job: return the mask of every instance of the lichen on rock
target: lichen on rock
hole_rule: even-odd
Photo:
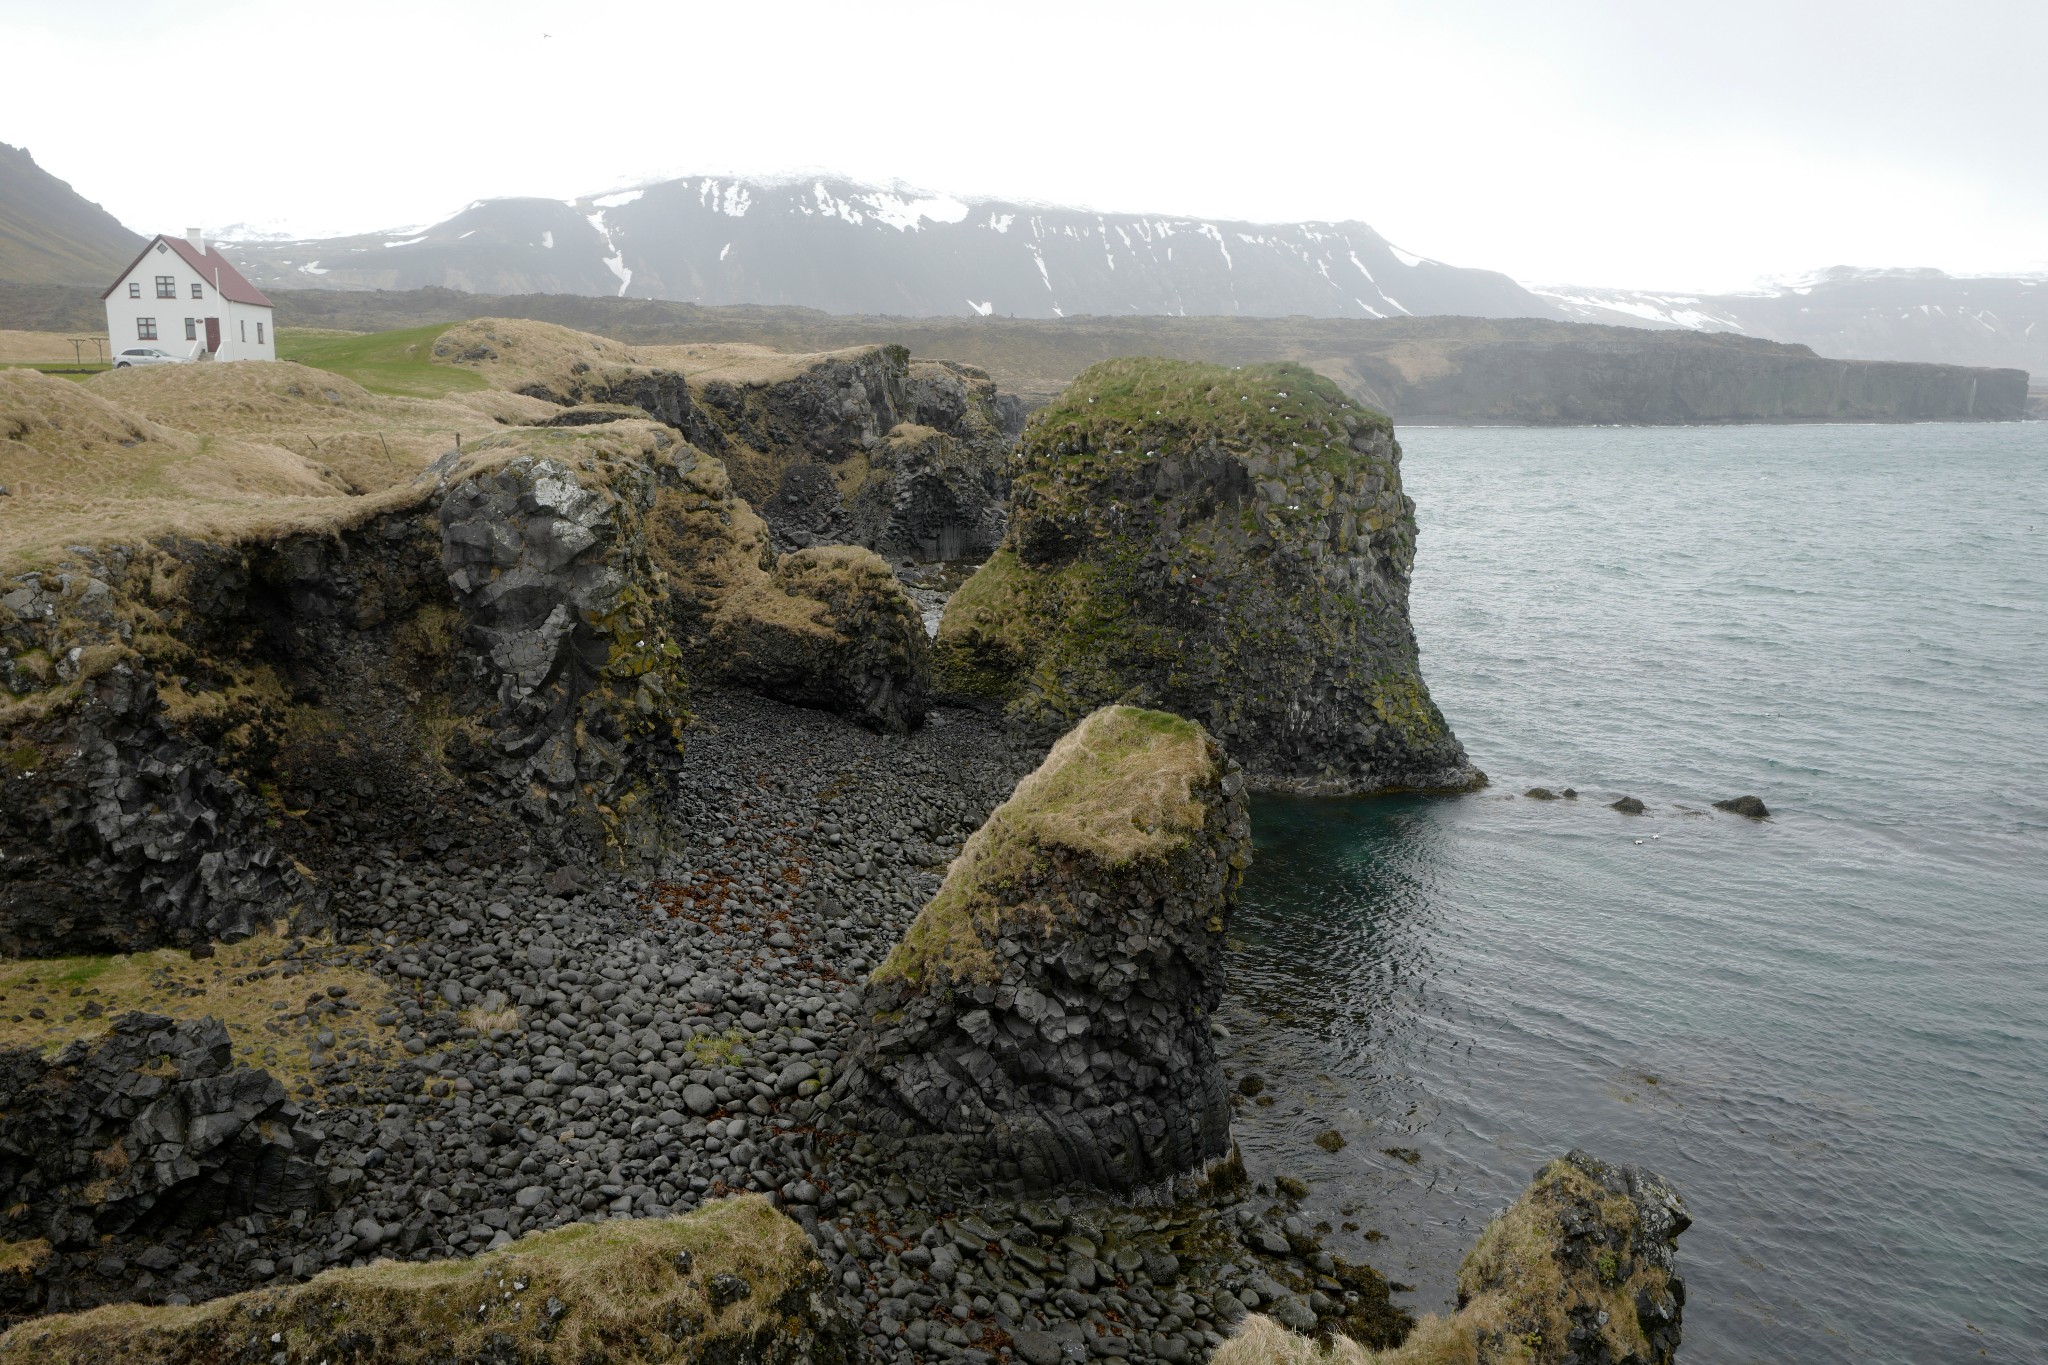
[[[1489,1223],[1459,1270],[1459,1309],[1454,1315],[1425,1317],[1400,1346],[1377,1354],[1341,1338],[1323,1347],[1265,1317],[1252,1317],[1213,1357],[1213,1365],[1536,1365],[1671,1365],[1679,1349],[1685,1290],[1676,1272],[1676,1240],[1692,1223],[1681,1197],[1667,1181],[1636,1166],[1615,1166],[1575,1150],[1543,1167],[1520,1199]]]
[[[1208,1026],[1221,994],[1224,931],[1251,848],[1242,774],[1201,726],[1168,714],[1117,705],[1092,714],[1064,738],[967,842],[941,889],[872,977],[864,1004],[868,1022],[842,1087],[864,1124],[1026,1188],[1087,1185],[1133,1195],[1165,1187],[1229,1156],[1228,1105]]]
[[[1400,489],[1399,452],[1389,420],[1350,401],[1331,382],[1296,364],[1225,368],[1144,358],[1098,364],[1030,422],[1017,460],[1012,524],[1002,547],[947,605],[934,660],[941,693],[998,705],[1026,726],[1050,732],[1112,700],[1159,707],[1202,720],[1262,788],[1332,794],[1394,789],[1465,789],[1483,782],[1423,685],[1407,601],[1416,537],[1413,504]]]

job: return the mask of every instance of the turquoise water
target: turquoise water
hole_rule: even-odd
[[[1445,1305],[1463,1249],[1544,1159],[1572,1146],[1654,1167],[1680,1185],[1697,1221],[1680,1245],[1689,1291],[1683,1357],[1690,1362],[2048,1360],[2048,590],[2048,424],[1694,429],[1407,429],[1405,473],[1422,529],[1412,608],[1433,693],[1494,786],[1467,798],[1261,803],[1232,997],[1233,1066],[1266,1074],[1281,1102],[1244,1111],[1239,1132],[1256,1174],[1305,1173],[1319,1215],[1385,1234],[1362,1249],[1426,1309]],[[1762,825],[1711,810],[1715,798],[1760,794],[1775,814]],[[1538,802],[1515,795],[1536,784],[1579,789],[1578,801]],[[1333,1156],[1309,1142],[1331,1126],[1350,1141]],[[1606,808],[1623,793],[1648,803],[1638,818]]]

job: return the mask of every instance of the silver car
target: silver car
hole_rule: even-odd
[[[123,350],[115,356],[113,368],[170,363],[190,363],[189,358],[173,354],[158,348],[138,347]]]

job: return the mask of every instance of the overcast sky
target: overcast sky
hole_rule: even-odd
[[[961,194],[1257,220],[1362,219],[1408,250],[1533,281],[1718,290],[1834,264],[1936,266],[1957,272],[2048,271],[2048,0],[1430,0],[1426,3],[972,3],[560,3],[351,0],[280,3],[0,0],[0,140],[27,146],[42,165],[140,231],[251,221],[317,234],[425,223],[485,196],[587,194],[673,173],[819,170]]]

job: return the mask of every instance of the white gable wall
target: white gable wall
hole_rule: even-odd
[[[175,355],[188,356],[204,346],[206,318],[219,318],[221,337],[217,360],[276,359],[271,308],[225,300],[211,279],[198,272],[177,252],[159,241],[105,299],[108,334],[112,353],[138,345],[153,346]],[[154,341],[141,338],[139,322],[153,318],[157,335]],[[172,297],[157,297],[157,277],[170,277]],[[192,319],[194,339],[187,340],[186,322]]]

